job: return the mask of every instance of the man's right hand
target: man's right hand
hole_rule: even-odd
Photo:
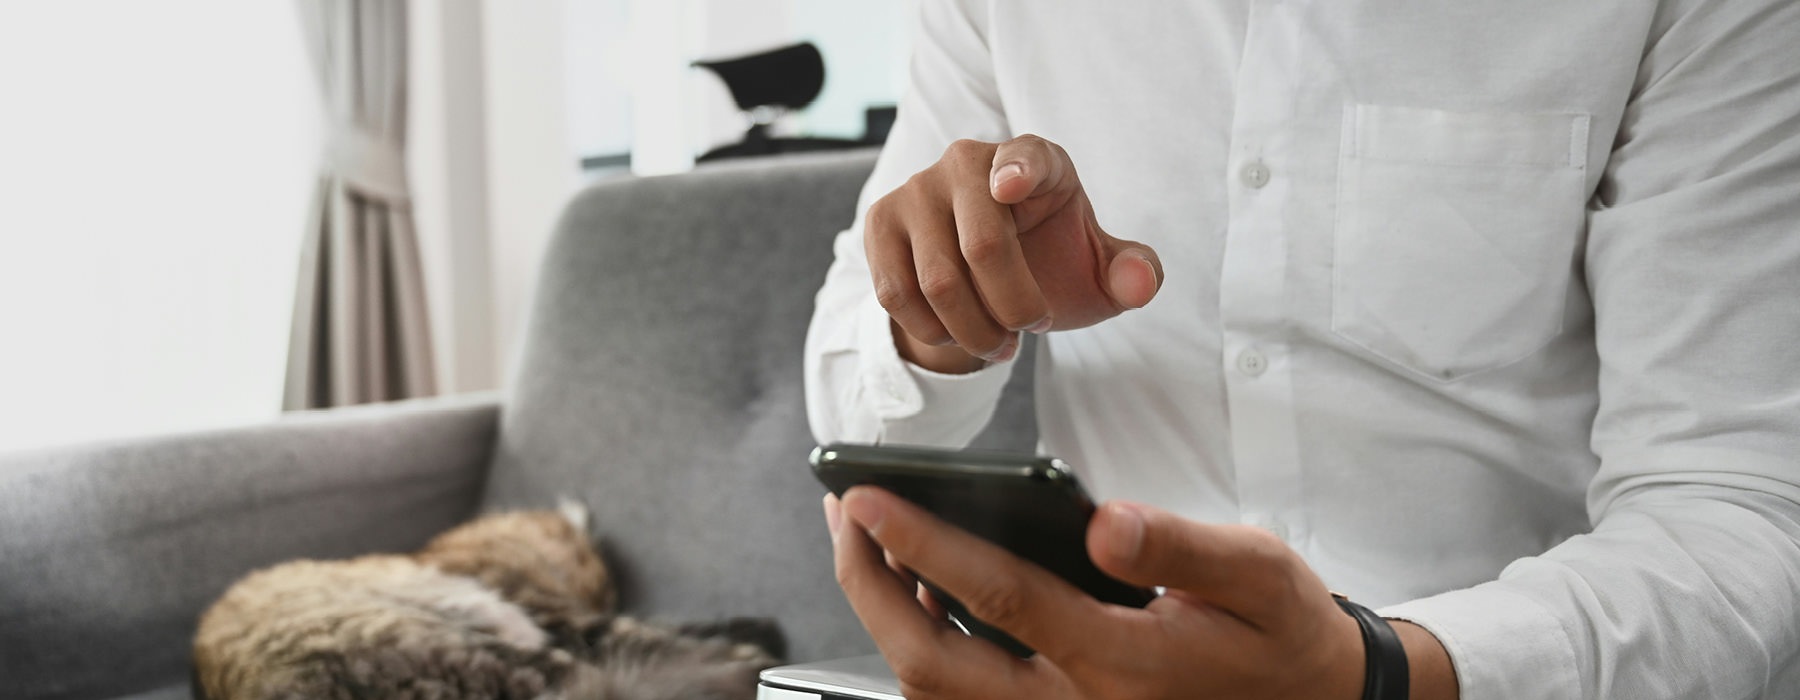
[[[1020,331],[1043,332],[1087,327],[1148,303],[1162,285],[1163,273],[1158,256],[1146,245],[1111,237],[1101,229],[1071,160],[1061,146],[1028,134],[1000,144],[964,140],[951,144],[940,160],[870,206],[865,223],[865,245],[877,298],[897,326],[896,343],[903,357],[924,368],[947,373],[966,373],[1016,355]]]

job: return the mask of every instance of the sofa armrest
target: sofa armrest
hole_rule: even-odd
[[[46,698],[116,696],[185,679],[191,635],[199,613],[235,579],[258,567],[297,557],[340,557],[373,551],[407,551],[469,516],[476,506],[497,431],[498,402],[492,395],[477,395],[296,414],[264,425],[0,456],[0,674],[8,697]]]

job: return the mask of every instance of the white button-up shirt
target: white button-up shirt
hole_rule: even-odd
[[[1201,520],[1256,523],[1280,534],[1335,588],[1430,629],[1450,651],[1465,698],[1800,698],[1800,118],[1800,3],[1792,0],[1382,3],[1365,0],[1244,0],[1110,3],[1033,0],[924,0],[909,94],[862,200],[863,207],[933,163],[952,140],[1036,133],[1067,148],[1107,231],[1157,249],[1167,280],[1150,305],[1088,329],[1047,334],[1040,349],[1036,397],[1043,449],[1072,462],[1098,496],[1149,502]],[[992,415],[1008,363],[961,376],[937,375],[902,362],[871,289],[859,225],[840,236],[807,343],[808,407],[817,439],[960,445]]]

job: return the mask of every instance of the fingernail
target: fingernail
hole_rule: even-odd
[[[1040,335],[1049,331],[1053,324],[1053,320],[1049,315],[1024,330],[1030,333]]]
[[[1136,250],[1126,251],[1125,255],[1140,261],[1151,270],[1154,276],[1155,267],[1149,257],[1140,251]]]
[[[872,498],[851,493],[847,495],[842,504],[842,508],[849,517],[859,523],[872,534],[876,532],[884,516],[881,506]]]
[[[1145,524],[1142,515],[1130,507],[1116,503],[1110,503],[1105,506],[1108,512],[1108,523],[1109,529],[1107,540],[1113,556],[1121,560],[1130,560],[1135,558],[1142,544]]]
[[[988,361],[997,363],[1010,361],[1017,353],[1017,340],[1009,340],[998,349],[982,357]]]
[[[991,179],[991,188],[996,188],[1005,182],[1023,175],[1023,168],[1022,164],[1015,162],[1010,162],[1003,165],[995,170]]]
[[[1152,286],[1150,293],[1152,298],[1156,291],[1156,287],[1160,285],[1161,280],[1157,278],[1155,264],[1151,262],[1150,258],[1142,252],[1137,250],[1128,250],[1121,254],[1120,258],[1127,258],[1137,260],[1151,273]],[[1136,299],[1131,299],[1120,303],[1131,308],[1141,308],[1150,299],[1146,298],[1141,303]],[[1118,298],[1122,291],[1113,285],[1109,290]],[[1133,292],[1124,292],[1132,296],[1139,296]],[[1108,285],[1118,281],[1113,279]]]
[[[829,533],[835,538],[841,527],[842,516],[839,502],[835,495],[828,493],[823,500],[823,506]]]

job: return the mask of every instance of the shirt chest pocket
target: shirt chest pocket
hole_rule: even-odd
[[[1472,113],[1353,104],[1346,108],[1340,157],[1333,253],[1332,328],[1337,335],[1397,365],[1444,382],[1511,363],[1533,354],[1561,332],[1576,243],[1584,221],[1585,166],[1589,117],[1577,114]]]

